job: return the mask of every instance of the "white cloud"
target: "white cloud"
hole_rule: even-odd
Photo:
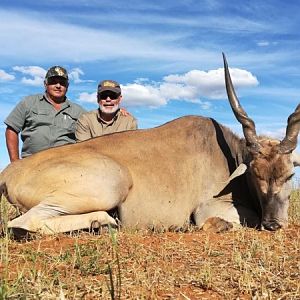
[[[181,83],[179,83],[165,82],[160,85],[160,90],[162,94],[166,97],[170,99],[179,100],[184,100],[184,99],[190,102],[195,102],[195,101],[197,97],[196,89],[192,86],[188,86]]]
[[[84,93],[80,93],[79,98],[78,100],[82,102],[93,103],[97,103],[97,92],[92,93],[90,94],[86,92],[82,92]]]
[[[207,71],[195,70],[190,71],[184,74],[173,74],[164,77],[162,82],[150,82],[145,78],[138,78],[134,83],[122,85],[123,103],[127,106],[142,106],[157,107],[165,105],[171,100],[186,101],[200,104],[203,109],[209,109],[211,106],[210,102],[201,100],[201,98],[212,99],[222,99],[226,98],[224,83],[224,72],[223,68],[218,68],[220,69]],[[249,71],[238,69],[230,69],[231,76],[235,87],[243,87],[254,86],[258,84],[258,80]],[[78,100],[85,102],[95,102],[96,97],[96,93],[91,94],[85,93],[81,93]]]
[[[129,106],[140,106],[142,105],[152,107],[156,107],[161,106],[166,104],[168,99],[161,93],[159,86],[144,85],[135,83],[131,84],[128,84],[124,86],[122,86],[122,91],[124,104],[128,105]]]
[[[73,68],[69,73],[69,79],[74,81],[74,83],[90,82],[94,82],[94,80],[84,80],[80,78],[80,76],[85,74],[84,73],[80,68]]]
[[[225,98],[224,79],[224,68],[220,68],[216,70],[205,71],[197,70],[192,70],[182,75],[173,74],[164,77],[164,81],[165,81],[178,90],[178,84],[183,89],[184,93],[186,93],[185,97],[187,97],[191,100],[196,99],[200,97],[205,97],[213,99]],[[234,68],[230,69],[230,73],[235,87],[241,87],[254,86],[258,84],[257,78],[248,71]]]
[[[22,77],[21,82],[27,85],[38,86],[42,86],[44,81],[45,76],[47,71],[44,69],[38,66],[14,66],[13,70],[29,76],[26,76]],[[79,68],[73,68],[69,73],[69,78],[76,83],[89,82],[93,82],[93,80],[83,80],[79,77],[85,73]],[[0,71],[0,75],[1,77],[1,73]]]
[[[270,45],[271,44],[267,41],[261,41],[257,42],[257,45],[261,47],[265,47]]]
[[[15,71],[21,72],[22,74],[30,76],[29,77],[22,77],[21,82],[27,85],[40,86],[42,86],[46,74],[46,70],[38,66],[17,66],[13,67],[14,72]]]
[[[79,75],[84,75],[84,72],[79,68],[76,68],[72,69],[69,73],[69,78],[73,80],[74,80],[75,83],[79,83],[83,81],[79,78],[81,76]]]
[[[0,69],[0,81],[10,81],[15,79],[15,76],[7,73],[3,70]]]
[[[149,78],[148,78],[141,77],[134,80],[134,82],[138,84],[142,83],[149,82]]]
[[[262,47],[275,46],[279,43],[275,41],[269,41],[261,40],[263,41],[258,41],[257,44],[259,47]]]
[[[236,68],[229,68],[231,77],[234,85],[241,87],[246,87],[255,86],[259,84],[257,78],[248,71]],[[223,68],[218,70],[222,70],[222,76],[224,73]]]
[[[52,63],[57,64],[68,62],[68,64],[77,63],[93,62],[97,63],[111,61],[118,62],[119,60],[129,64],[131,69],[166,70],[177,70],[197,67],[210,68],[222,63],[220,44],[216,45],[214,40],[207,39],[206,44],[196,42],[193,47],[186,45],[185,40],[189,40],[193,37],[197,40],[206,39],[201,33],[200,39],[191,30],[182,30],[187,27],[191,29],[195,26],[204,28],[209,27],[212,31],[212,23],[217,31],[231,32],[243,30],[265,31],[271,26],[250,21],[245,25],[244,19],[237,18],[221,19],[217,17],[210,19],[192,20],[188,17],[181,23],[182,18],[171,18],[164,15],[159,17],[156,23],[165,25],[166,19],[170,20],[169,24],[179,26],[181,30],[168,31],[162,30],[156,30],[156,27],[134,26],[123,26],[122,19],[119,15],[114,14],[96,15],[93,23],[85,26],[84,20],[89,21],[92,16],[81,14],[68,14],[68,18],[61,18],[57,15],[40,13],[36,11],[25,10],[19,11],[0,9],[0,40],[5,40],[5,47],[0,47],[0,60],[7,60],[14,64],[26,64],[39,63],[44,65]],[[259,55],[250,51],[233,53],[235,64],[242,64],[246,61],[251,65],[266,67],[266,61],[270,67],[274,67],[275,63],[286,61],[286,57],[298,52],[294,49],[281,52],[270,52]],[[145,25],[147,16],[143,14],[136,14],[131,19],[126,11],[123,15],[123,22],[130,24],[136,23]],[[116,18],[116,23],[106,27],[106,17],[110,22],[112,18]],[[221,46],[230,49],[239,49],[231,44]],[[152,25],[155,16],[147,15]],[[74,18],[74,22],[70,22],[70,18]],[[104,26],[99,25],[102,21]],[[83,21],[76,24],[79,20]],[[227,25],[224,27],[225,20]]]
[[[274,129],[263,129],[261,133],[259,134],[272,137],[276,139],[282,140],[285,137],[286,133],[286,128],[280,127],[282,128]],[[270,124],[266,124],[265,127],[266,127]]]
[[[5,47],[0,47],[0,58],[9,58],[11,62],[15,60],[22,61],[27,60],[32,61],[47,62],[51,61],[57,63],[65,61],[78,62],[88,62],[88,61],[131,58],[136,59],[140,58],[171,61],[188,61],[192,63],[199,61],[199,57],[205,60],[215,60],[216,56],[220,57],[220,53],[216,54],[204,49],[191,49],[183,47],[178,47],[174,48],[174,43],[183,36],[180,33],[172,34],[172,38],[166,39],[166,33],[154,34],[150,40],[146,31],[125,32],[117,29],[109,30],[104,27],[91,28],[91,27],[65,23],[57,20],[49,15],[43,18],[37,13],[29,13],[22,10],[22,13],[0,9],[1,28],[0,29],[0,39],[5,41]]]
[[[209,110],[210,109],[212,105],[211,106],[211,102],[203,101],[205,102],[203,102],[200,104],[201,108],[205,110]]]

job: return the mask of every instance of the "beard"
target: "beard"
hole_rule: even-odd
[[[99,107],[100,107],[100,111],[106,114],[112,114],[116,113],[119,108],[119,104],[117,104],[112,107],[107,107],[100,104]]]

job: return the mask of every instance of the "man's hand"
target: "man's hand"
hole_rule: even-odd
[[[124,108],[120,108],[120,111],[121,115],[126,116],[131,116],[131,114]]]

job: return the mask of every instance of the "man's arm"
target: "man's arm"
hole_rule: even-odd
[[[77,120],[76,124],[76,128],[75,131],[76,141],[79,142],[90,139],[92,137],[89,124],[85,117],[85,114],[84,114]]]
[[[134,117],[129,130],[134,130],[138,129],[138,126],[137,121]]]
[[[10,159],[11,162],[21,159],[19,157],[19,139],[18,134],[12,127],[8,126],[7,126],[5,135],[6,137],[6,143],[8,152]]]
[[[10,159],[11,162],[20,159],[19,152],[19,131],[20,133],[26,121],[26,117],[28,110],[27,106],[28,107],[27,103],[29,100],[28,96],[18,103],[5,120],[4,123],[5,123],[7,127],[5,135],[6,137],[6,143],[8,152]],[[28,105],[31,106],[31,103]]]

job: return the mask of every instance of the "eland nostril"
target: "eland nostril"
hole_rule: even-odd
[[[278,223],[274,221],[275,222],[263,222],[263,227],[268,230],[273,231],[275,231],[281,228],[283,226]]]

